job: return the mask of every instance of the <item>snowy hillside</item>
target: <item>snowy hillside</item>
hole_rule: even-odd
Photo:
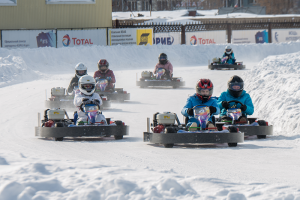
[[[66,199],[70,200],[127,199],[211,199],[222,200],[267,199],[300,200],[299,168],[300,164],[299,100],[300,43],[231,45],[238,60],[243,61],[248,69],[240,71],[230,70],[207,70],[208,59],[223,55],[225,45],[179,46],[123,46],[101,47],[20,49],[10,50],[0,48],[0,76],[1,106],[0,119],[1,125],[0,138],[0,200],[23,200]],[[195,92],[195,83],[200,78],[210,78],[214,84],[214,95],[218,96],[227,89],[227,80],[235,74],[241,76],[245,81],[245,87],[252,97],[255,108],[255,115],[274,124],[274,135],[262,140],[252,137],[247,138],[235,148],[230,148],[225,144],[187,145],[178,145],[171,149],[143,142],[142,134],[146,129],[146,118],[151,117],[156,112],[171,111],[179,114],[189,95]],[[96,63],[101,58],[107,58],[117,78],[116,87],[122,87],[131,94],[131,100],[124,103],[113,103],[112,108],[102,112],[107,117],[123,120],[130,128],[129,136],[117,141],[112,138],[70,138],[59,142],[34,136],[34,128],[37,124],[37,112],[44,112],[45,90],[49,91],[53,87],[67,87],[74,73],[74,67],[79,61],[88,65],[88,73],[92,74],[97,68]],[[174,66],[174,76],[181,76],[186,83],[185,87],[177,89],[165,88],[153,88],[141,89],[135,85],[136,75],[145,70],[153,70],[160,52],[165,52]]]

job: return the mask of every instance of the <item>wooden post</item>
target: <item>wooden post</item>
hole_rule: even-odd
[[[272,31],[271,22],[269,22],[268,25],[268,43],[272,43]]]
[[[186,42],[185,35],[185,27],[183,24],[181,27],[181,44],[186,44],[186,43],[185,40]]]
[[[232,28],[230,23],[227,23],[227,34],[228,38],[227,39],[227,43],[231,43],[232,29]]]

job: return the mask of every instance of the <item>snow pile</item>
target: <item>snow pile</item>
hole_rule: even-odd
[[[243,77],[246,77],[246,87],[252,98],[255,108],[256,115],[271,122],[280,134],[287,133],[291,133],[295,131],[299,131],[300,125],[299,117],[300,119],[300,52],[291,54],[287,54],[276,56],[269,56],[262,61],[248,73]]]
[[[26,81],[30,80],[31,78],[35,79],[38,75],[38,74],[34,72],[31,68],[29,68],[21,57],[9,55],[6,57],[0,57],[0,87],[6,83],[7,84]]]
[[[20,200],[35,199],[83,199],[87,200],[106,199],[216,199],[239,200],[246,200],[247,198],[272,199],[276,198],[281,199],[300,199],[300,191],[296,188],[280,184],[244,183],[235,183],[219,179],[182,176],[175,173],[171,170],[157,171],[148,168],[140,169],[102,165],[96,162],[76,163],[67,163],[63,161],[31,163],[23,160],[22,166],[14,166],[16,163],[11,164],[15,167],[7,168],[5,173],[0,176],[0,199],[16,199]]]
[[[188,46],[184,45],[164,46],[101,46],[83,47],[61,48],[52,48],[48,47],[36,49],[16,49],[10,50],[3,48],[0,49],[0,88],[18,82],[31,80],[40,76],[40,72],[47,74],[69,73],[74,71],[74,68],[77,63],[82,62],[87,65],[89,71],[97,71],[97,62],[102,58],[106,58],[110,64],[110,68],[114,70],[135,69],[152,69],[157,62],[157,57],[161,52],[165,52],[175,68],[180,67],[206,65],[214,57],[222,57],[226,44],[220,45],[208,45]],[[270,55],[277,55],[285,53],[292,53],[300,51],[300,42],[291,42],[293,43],[270,44],[242,44],[232,45],[236,57],[238,61],[251,62],[257,62]]]

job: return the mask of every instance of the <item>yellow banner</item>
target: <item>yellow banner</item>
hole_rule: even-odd
[[[153,29],[138,29],[136,35],[137,39],[136,42],[137,40],[137,45],[145,45],[149,44],[152,45],[153,43]]]

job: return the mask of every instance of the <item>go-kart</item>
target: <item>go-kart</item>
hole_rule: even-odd
[[[96,88],[95,92],[99,94],[101,96],[106,96],[109,100],[123,102],[126,100],[130,100],[130,93],[127,93],[127,91],[124,91],[123,88],[115,88],[107,90],[108,89],[106,89],[109,83],[107,79],[102,79],[96,78],[97,83],[96,84]]]
[[[52,109],[59,108],[63,108],[67,110],[72,110],[76,109],[73,102],[74,101],[74,97],[77,92],[79,92],[78,87],[74,88],[73,92],[70,94],[67,93],[65,88],[61,87],[51,88],[51,96],[48,100],[46,96],[45,107],[48,108]],[[104,95],[100,95],[101,98],[103,103],[101,107],[101,110],[104,109],[111,107],[111,102],[108,98],[108,97]]]
[[[109,117],[99,122],[95,121],[97,117],[100,112],[100,108],[98,105],[90,103],[91,104],[83,104],[80,106],[81,110],[85,113],[87,117],[87,121],[83,121],[77,122],[78,116],[76,111],[74,114],[74,118],[70,119],[66,111],[62,109],[49,109],[45,110],[44,115],[44,119],[40,121],[40,113],[38,114],[39,122],[37,127],[35,127],[35,136],[38,136],[48,138],[54,138],[55,141],[62,141],[66,137],[110,137],[112,134],[116,140],[123,139],[123,135],[128,135],[129,127],[121,121],[111,121]]]
[[[221,59],[222,58],[215,58],[214,57],[213,62],[210,62],[209,60],[208,69],[215,70],[213,69],[219,70],[224,69],[228,69],[241,70],[246,68],[246,66],[242,64],[244,63],[242,62],[236,62],[233,64],[229,64],[225,62],[228,60],[228,56],[225,57]]]
[[[138,81],[138,77],[137,75],[136,85],[142,87],[140,88],[144,88],[150,86],[171,86],[174,88],[178,88],[181,86],[185,86],[185,82],[183,81],[181,77],[170,77],[169,72],[166,70],[161,68],[157,70],[157,72],[156,76],[150,71],[144,71],[141,73],[141,77]]]
[[[241,132],[244,132],[245,136],[257,135],[257,138],[262,139],[262,138],[266,138],[266,135],[272,135],[273,133],[273,126],[268,124],[269,123],[264,120],[259,120],[256,118],[249,118],[243,115],[242,116],[242,112],[240,108],[231,108],[227,109],[227,116],[221,118],[217,120],[216,125],[218,128],[218,130],[226,129],[227,127],[231,125],[236,125],[234,126],[238,127]],[[232,106],[239,104],[242,106],[245,105],[239,101],[233,100],[232,101],[228,101],[229,105],[231,103],[236,103]]]
[[[240,131],[234,126],[228,126],[225,130],[218,131],[216,127],[211,128],[207,128],[206,125],[210,116],[209,107],[202,105],[198,105],[193,108],[194,110],[194,117],[196,118],[200,125],[199,127],[186,127],[187,119],[184,125],[181,124],[176,113],[167,112],[161,113],[158,112],[153,115],[153,122],[151,125],[151,132],[150,129],[150,118],[147,118],[147,132],[144,132],[144,142],[149,142],[153,143],[162,144],[167,148],[172,148],[174,144],[183,143],[228,143],[228,147],[234,147],[238,145],[236,144],[244,141],[244,133]],[[175,120],[177,123],[176,125]]]

